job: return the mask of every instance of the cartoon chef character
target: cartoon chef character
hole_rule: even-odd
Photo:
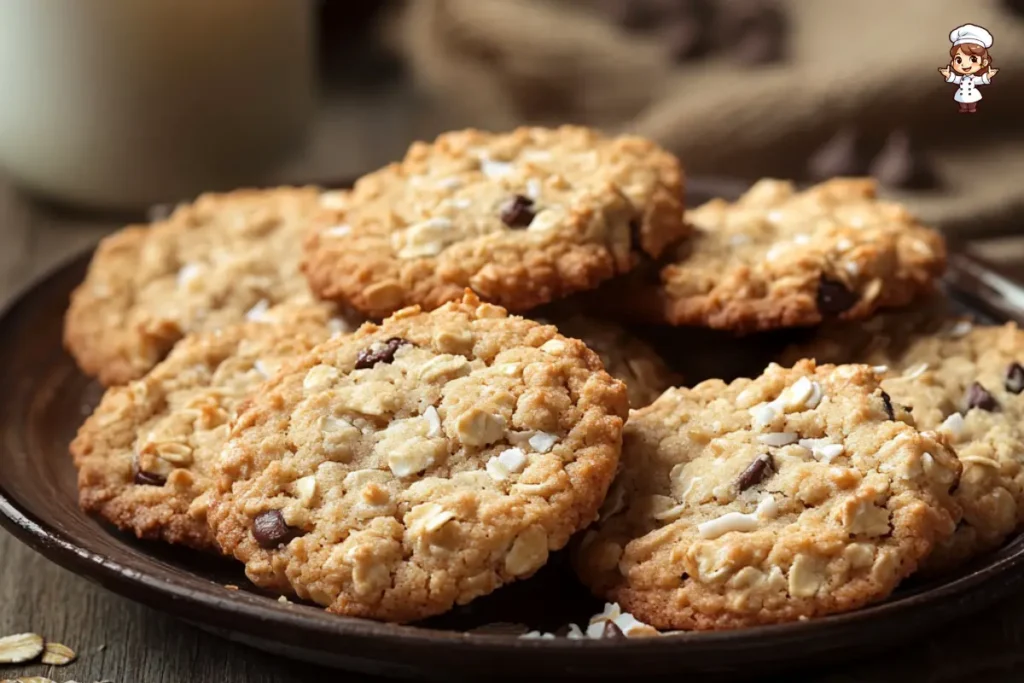
[[[999,71],[991,67],[991,57],[988,51],[993,43],[993,37],[989,31],[977,25],[965,24],[953,30],[948,37],[951,43],[950,54],[950,65],[938,69],[947,82],[958,84],[959,88],[953,99],[959,104],[959,113],[975,113],[982,96],[978,90],[978,86],[990,84],[992,77]]]

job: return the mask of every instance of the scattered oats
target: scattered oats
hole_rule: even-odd
[[[68,664],[75,660],[77,656],[75,652],[65,645],[54,642],[46,642],[41,661],[43,664],[59,666],[63,666]]]
[[[44,639],[39,635],[32,633],[21,633],[0,638],[0,663],[22,663],[36,658],[44,651]]]
[[[797,434],[793,432],[780,432],[776,433],[761,434],[758,438],[759,442],[770,447],[779,447],[789,445],[797,442],[799,438]]]
[[[952,413],[944,420],[939,429],[947,432],[956,439],[961,439],[964,435],[966,425],[963,416],[959,413]]]
[[[278,597],[277,601],[280,603],[287,604],[291,604],[291,602],[286,596],[282,595]]]
[[[260,299],[245,315],[247,320],[255,322],[262,322],[266,320],[266,314],[270,306],[269,301],[265,299]]]
[[[903,377],[909,379],[916,379],[929,369],[928,363],[923,362],[912,367],[904,372]]]
[[[237,591],[240,588],[236,585],[230,584],[225,584],[224,587],[225,589]]]
[[[569,639],[584,639],[587,637],[585,632],[576,624],[568,624],[568,632],[566,637]]]
[[[535,452],[542,453],[547,453],[557,443],[558,439],[556,435],[544,432],[537,432],[529,438],[528,442],[530,446]]]
[[[873,372],[880,375],[886,373],[889,369],[887,365],[877,365],[872,367]]]
[[[351,226],[347,224],[339,224],[323,230],[321,234],[331,237],[343,237],[351,234]]]
[[[686,508],[686,503],[684,502],[669,508],[653,515],[653,518],[659,521],[671,521],[682,515]]]
[[[527,181],[526,192],[526,196],[533,200],[539,199],[542,191],[542,186],[539,180],[535,178],[531,178]]]
[[[652,627],[636,619],[632,614],[622,611],[620,606],[616,603],[606,603],[601,613],[591,617],[585,633],[588,638],[595,639],[602,639],[606,624],[610,622],[615,624],[626,637],[635,637],[658,636],[659,632]]]
[[[482,173],[491,179],[503,177],[513,172],[514,166],[510,163],[492,160],[484,156],[480,161],[480,166]]]
[[[990,467],[997,470],[1001,469],[1000,464],[995,460],[981,456],[971,455],[960,455],[959,460],[965,464],[973,464],[981,466]]]
[[[200,275],[203,269],[202,265],[195,263],[188,263],[181,268],[177,274],[177,287],[184,287],[190,282]]]
[[[540,350],[550,354],[560,354],[565,350],[566,344],[562,341],[558,339],[552,339],[539,346]]]
[[[347,205],[347,193],[340,191],[333,192],[325,192],[320,195],[319,200],[321,207],[332,209],[344,209]]]
[[[548,633],[537,631],[531,631],[521,635],[517,638],[524,639],[542,639],[549,640],[557,638],[553,633]]]
[[[831,463],[833,459],[843,454],[845,447],[841,444],[836,444],[832,443],[826,438],[819,438],[815,439],[799,439],[799,446],[809,450],[814,457],[827,463]]]

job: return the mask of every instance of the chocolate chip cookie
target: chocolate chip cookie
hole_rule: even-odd
[[[940,541],[951,536],[960,513],[951,493],[960,477],[960,463],[937,435],[919,432],[909,412],[888,400],[872,367],[860,365],[820,366],[805,360],[790,370],[771,364],[760,377],[725,383],[713,379],[690,389],[671,389],[651,405],[631,414],[623,440],[622,473],[613,485],[597,525],[584,536],[574,557],[578,575],[597,595],[616,601],[639,620],[662,629],[722,629],[781,622],[849,610],[886,597]]]
[[[143,538],[158,539],[204,549],[215,547],[205,519],[213,463],[227,439],[230,419],[248,394],[276,372],[284,362],[306,352],[330,335],[326,326],[244,323],[184,338],[166,358],[141,379],[108,390],[92,415],[86,421],[69,448],[79,469],[80,506]]]
[[[482,298],[519,313],[590,287],[632,268],[643,255],[656,257],[686,232],[681,215],[683,180],[678,160],[647,140],[634,137],[607,138],[590,129],[566,126],[557,129],[523,128],[503,135],[470,130],[441,135],[433,144],[414,143],[403,160],[361,178],[350,193],[338,195],[337,209],[322,216],[307,243],[304,270],[314,290],[322,297],[348,303],[371,317],[382,317],[411,304],[433,309],[448,301],[460,299],[465,288],[471,288]]]
[[[337,313],[332,305],[316,303],[299,269],[302,238],[312,215],[320,209],[321,193],[313,188],[283,188],[264,191],[250,190],[200,196],[195,202],[178,208],[169,218],[149,226],[130,226],[100,242],[83,284],[73,293],[65,324],[65,344],[85,373],[96,376],[106,385],[120,384],[142,376],[163,358],[178,340],[191,332],[213,330],[248,319],[296,322],[304,318],[322,322],[333,316],[339,326],[351,327],[356,320]]]
[[[974,325],[965,320],[947,320],[910,313],[909,318],[918,322],[909,326],[903,315],[884,316],[874,323],[871,343],[857,344],[852,354],[849,340],[858,338],[845,324],[825,329],[813,343],[788,351],[787,356],[817,357],[819,361],[843,358],[873,363],[888,370],[882,384],[894,403],[912,408],[916,423],[923,428],[936,430],[948,440],[962,462],[964,471],[954,497],[963,509],[963,518],[953,537],[939,546],[927,562],[927,570],[947,569],[1002,544],[1024,521],[1024,396],[1024,333],[1011,323],[1001,326]]]
[[[239,417],[218,467],[218,495],[208,516],[220,547],[243,562],[252,582],[318,603],[339,614],[402,622],[440,613],[534,573],[576,531],[593,521],[616,470],[627,403],[625,387],[602,370],[599,358],[580,341],[560,336],[554,327],[507,315],[505,310],[469,295],[427,314],[414,307],[400,311],[379,326],[368,324],[352,335],[326,342],[266,385]]]
[[[876,199],[874,181],[860,179],[834,179],[798,193],[789,182],[761,180],[733,204],[717,198],[685,214],[697,233],[666,257],[669,262],[647,278],[634,278],[629,287],[619,286],[601,294],[601,305],[615,305],[626,315],[641,315],[679,325],[692,325],[745,332],[813,325],[828,319],[862,319],[885,307],[901,306],[934,289],[934,282],[945,268],[945,246],[940,234],[919,224],[901,205]]]
[[[631,408],[640,408],[653,402],[666,388],[682,383],[682,377],[671,369],[657,352],[644,342],[616,324],[581,315],[571,315],[537,319],[541,322],[555,324],[561,334],[581,340],[600,357],[606,371],[613,377],[625,383]]]

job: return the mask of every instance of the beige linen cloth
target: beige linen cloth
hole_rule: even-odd
[[[763,176],[802,178],[809,156],[843,126],[856,125],[880,146],[889,131],[908,128],[933,162],[943,184],[938,190],[892,193],[925,220],[955,233],[1024,230],[1024,18],[1007,11],[1000,0],[788,0],[785,4],[789,25],[785,61],[763,66],[741,66],[721,51],[704,60],[673,63],[665,46],[649,36],[626,32],[586,6],[594,0],[409,0],[390,26],[390,35],[421,84],[459,122],[499,131],[521,123],[583,122],[610,130],[628,130],[652,137],[680,155],[691,175],[755,178]],[[960,115],[953,98],[957,86],[945,82],[937,69],[949,64],[949,31],[965,22],[987,27],[995,38],[990,53],[999,72],[983,90],[977,115]]]

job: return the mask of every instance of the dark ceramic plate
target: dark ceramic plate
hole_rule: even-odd
[[[517,622],[550,632],[569,622],[584,623],[601,605],[576,584],[559,555],[533,579],[507,587],[439,619],[407,627],[333,616],[311,606],[281,603],[248,585],[238,565],[185,550],[143,543],[107,528],[81,512],[76,505],[75,474],[66,450],[71,437],[99,398],[102,389],[81,375],[61,347],[61,324],[70,291],[82,280],[89,257],[84,254],[31,287],[0,318],[0,524],[49,559],[122,595],[181,618],[211,632],[282,655],[364,672],[410,678],[455,680],[561,678],[585,679],[741,672],[762,674],[786,664],[864,655],[946,623],[1015,589],[1024,575],[1024,539],[1020,538],[958,573],[930,583],[908,582],[886,602],[855,612],[798,623],[720,633],[693,633],[630,641],[528,640],[473,631],[494,622]],[[678,331],[662,331],[651,339],[677,358],[702,358],[685,369],[693,381],[700,378],[693,368],[701,364],[705,373],[739,373],[757,369],[788,336],[759,337],[756,343]],[[956,257],[948,282],[950,294],[978,316],[994,320],[1021,317],[1024,291],[985,265],[966,257]],[[711,361],[703,361],[705,348],[716,349]],[[745,366],[728,365],[741,357]]]

